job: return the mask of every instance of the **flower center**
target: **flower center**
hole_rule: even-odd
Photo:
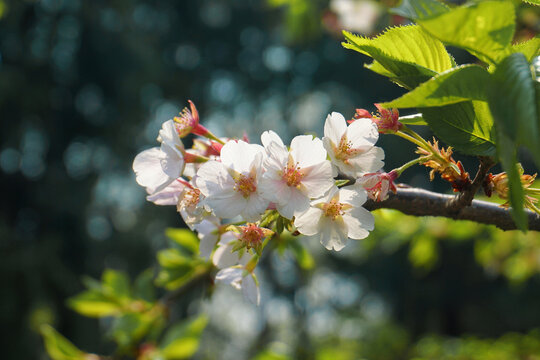
[[[188,135],[196,124],[196,120],[192,114],[186,106],[179,116],[173,118],[176,131],[180,137],[184,137]]]
[[[198,189],[192,188],[194,189],[185,189],[184,191],[184,195],[181,201],[181,207],[184,208],[189,208],[189,207],[193,208],[197,206],[199,202],[200,194],[200,190]]]
[[[282,179],[286,182],[288,186],[293,187],[297,187],[301,182],[304,176],[304,175],[300,169],[298,162],[295,164],[291,161],[289,161],[287,166],[283,171]]]
[[[251,175],[250,176],[246,176],[242,174],[239,174],[237,180],[236,178],[235,183],[234,190],[241,193],[245,198],[249,197],[251,194],[257,190],[256,180],[255,176]]]
[[[242,227],[242,235],[241,239],[245,242],[248,248],[252,247],[262,242],[262,240],[265,236],[264,231],[253,223],[248,223],[246,227]]]
[[[353,148],[353,144],[350,140],[349,142],[345,133],[341,138],[338,146],[335,150],[335,154],[336,158],[341,160],[345,162],[350,158],[355,156],[363,152],[359,149],[357,149]]]
[[[345,213],[344,208],[344,204],[340,203],[337,200],[333,199],[331,201],[323,205],[322,209],[324,213],[325,216],[330,218],[334,221],[338,216],[342,216]]]

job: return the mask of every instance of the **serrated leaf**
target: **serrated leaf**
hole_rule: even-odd
[[[48,325],[42,325],[40,329],[41,335],[44,337],[45,347],[49,356],[54,360],[84,360],[86,354],[80,350],[68,340],[60,334],[54,329]]]
[[[379,65],[372,64],[371,68],[380,71],[381,66],[391,73],[395,75],[396,79],[400,80],[402,85],[409,88],[414,88],[423,81],[439,72],[452,68],[452,60],[441,42],[429,35],[418,26],[413,25],[391,28],[377,37],[372,39],[354,35],[348,32],[343,31],[346,41],[342,45],[346,48],[351,49],[372,57]]]
[[[537,111],[537,102],[534,79],[529,64],[524,54],[515,52],[503,60],[492,75],[493,85],[489,91],[489,106],[495,120],[496,126],[501,128],[506,136],[510,138],[517,145],[523,144],[530,152],[538,167],[540,167],[540,120]]]
[[[114,316],[120,314],[121,307],[119,303],[107,297],[101,293],[93,290],[88,290],[68,299],[67,302],[68,306],[80,314],[89,317],[97,317]]]
[[[494,156],[496,153],[493,120],[490,114],[488,106],[486,102],[476,101],[469,101],[440,107],[426,108],[420,109],[425,120],[436,135],[446,143],[464,154],[482,156]]]
[[[448,70],[435,76],[399,98],[392,101],[381,104],[384,108],[402,108],[442,106],[470,100],[474,100],[487,101],[486,88],[490,86],[490,75],[483,67],[476,65],[466,65]]]
[[[497,131],[497,152],[499,160],[501,161],[502,169],[507,173],[509,189],[509,197],[511,208],[510,212],[515,223],[518,229],[525,231],[528,229],[528,220],[524,208],[524,190],[521,181],[521,176],[517,162],[517,147],[514,141],[505,134],[503,130],[499,128]]]
[[[526,3],[532,4],[533,5],[540,6],[540,0],[522,0]]]
[[[536,56],[540,55],[540,37],[538,34],[537,36],[524,42],[512,45],[512,52],[520,52],[524,54],[526,58],[529,63]]]
[[[173,240],[175,242],[180,245],[194,255],[199,253],[199,239],[192,231],[188,229],[168,228],[166,231],[166,236]]]
[[[511,51],[510,47],[515,29],[515,12],[514,5],[508,1],[483,1],[466,6],[457,7],[445,13],[426,19],[418,19],[417,22],[429,33],[446,44],[464,48],[484,62],[494,65]]]
[[[408,115],[399,117],[399,121],[403,124],[408,125],[428,125],[424,118],[423,118],[422,114],[415,114],[411,115]]]
[[[449,11],[449,7],[447,5],[436,0],[402,0],[399,6],[389,10],[390,13],[402,16],[406,18],[414,20],[427,18],[441,14]]]

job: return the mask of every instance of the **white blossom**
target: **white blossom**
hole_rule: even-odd
[[[265,131],[260,138],[266,150],[267,156],[264,162],[265,172],[261,181],[261,190],[264,197],[275,204],[279,213],[290,220],[295,214],[305,211],[309,206],[310,198],[316,198],[325,194],[334,185],[332,164],[327,160],[327,153],[321,140],[308,135],[296,136],[291,143],[289,151],[280,138],[274,131]]]
[[[263,170],[262,165],[264,150],[262,146],[239,141],[230,141],[224,145],[221,151],[221,162],[215,161],[208,161],[198,169],[196,182],[197,186],[206,198],[205,202],[219,218],[232,218],[240,214],[247,221],[255,221],[268,206],[269,201],[262,197],[259,182]]]
[[[223,283],[228,284],[239,290],[241,289],[245,299],[258,306],[260,302],[260,292],[254,275],[241,267],[230,267],[220,270],[217,274],[215,279],[216,283]]]
[[[339,189],[335,187],[326,195],[323,198],[312,201],[308,210],[296,217],[294,223],[300,233],[320,241],[327,249],[339,251],[347,244],[348,238],[355,239],[362,239],[368,236],[369,232],[374,229],[374,218],[372,214],[361,206],[365,203],[367,196],[366,191],[359,185],[353,185]]]
[[[332,161],[339,169],[343,173],[350,176],[356,177],[368,172],[375,172],[382,168],[384,157],[384,152],[381,148],[374,146],[378,139],[379,133],[376,125],[370,119],[364,118],[358,119],[347,126],[345,119],[340,113],[334,112],[327,117],[324,127],[324,132],[323,143]]]

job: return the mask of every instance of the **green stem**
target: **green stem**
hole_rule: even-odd
[[[206,137],[209,139],[213,140],[223,145],[225,144],[225,142],[213,134],[212,132],[208,131],[205,136]]]
[[[399,177],[403,171],[410,167],[419,163],[423,163],[423,162],[427,161],[426,157],[420,157],[415,159],[414,159],[406,163],[400,167],[393,170],[391,171],[395,171]]]

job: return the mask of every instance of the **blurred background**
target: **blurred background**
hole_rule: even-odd
[[[299,133],[322,133],[324,118],[334,110],[352,118],[355,108],[374,110],[373,103],[391,100],[404,91],[363,67],[368,58],[341,48],[341,28],[370,36],[390,25],[405,23],[404,19],[388,15],[387,9],[396,1],[338,0],[133,1],[121,0],[0,0],[0,189],[0,228],[1,270],[0,322],[5,332],[1,339],[2,359],[47,359],[38,326],[49,322],[76,345],[89,352],[106,353],[112,346],[106,335],[107,321],[84,318],[66,306],[66,299],[82,290],[81,276],[100,277],[105,268],[121,269],[133,276],[156,264],[155,253],[167,246],[165,228],[185,226],[173,208],[146,203],[144,190],[136,184],[130,165],[138,152],[155,145],[160,124],[176,115],[192,99],[198,107],[204,125],[220,136],[241,136],[243,131],[256,143],[261,132],[272,128],[287,141]],[[299,263],[289,252],[269,254],[257,273],[262,285],[262,304],[258,308],[244,302],[240,293],[226,287],[217,287],[209,299],[207,285],[192,289],[175,304],[180,317],[205,311],[211,315],[197,359],[297,358],[316,359],[540,359],[540,235],[533,233],[501,232],[492,227],[435,218],[417,219],[391,211],[376,211],[376,230],[364,241],[351,243],[341,252],[328,252],[319,244],[303,242],[311,254]],[[413,158],[413,146],[385,135],[379,142],[385,148],[387,171]],[[518,2],[518,41],[530,38],[540,30],[539,11]],[[438,180],[429,182],[427,169],[418,167],[404,175],[403,182],[446,193],[450,186]],[[450,49],[459,63],[474,62],[467,54]],[[459,156],[473,174],[476,162]]]

